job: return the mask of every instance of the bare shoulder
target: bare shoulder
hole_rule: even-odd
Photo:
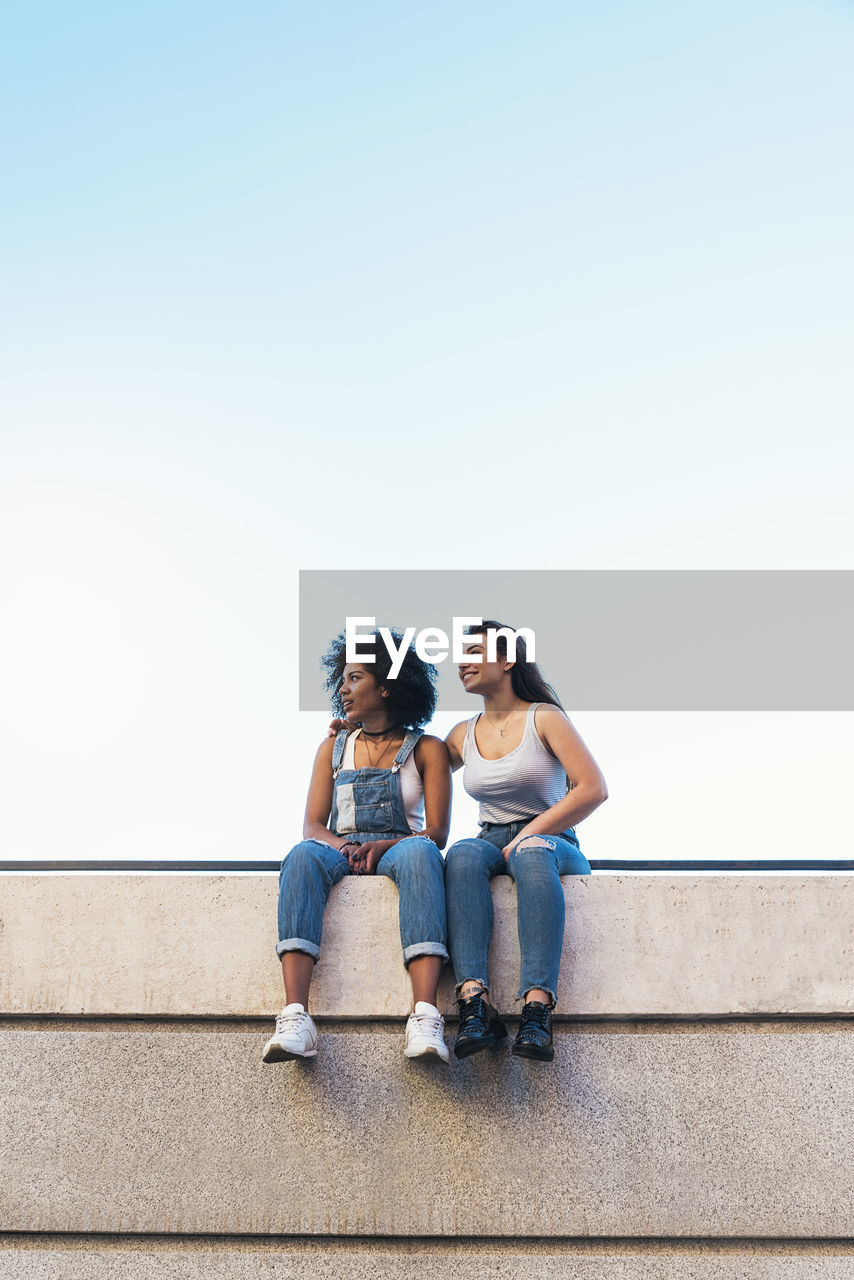
[[[565,746],[569,743],[580,743],[581,740],[570,719],[562,709],[552,704],[541,703],[537,705],[534,715],[534,724],[539,735],[544,744],[551,750],[553,754],[558,754],[554,747]]]
[[[538,731],[547,733],[550,729],[557,730],[571,724],[568,717],[562,709],[555,705],[546,703],[538,703],[534,713],[534,722]]]
[[[466,729],[468,722],[464,721],[455,725],[444,739],[449,754],[452,772],[463,766],[462,752],[464,744]]]
[[[319,746],[315,758],[315,764],[319,765],[327,763],[331,766],[335,742],[335,737],[326,737]]]
[[[573,785],[584,785],[601,792],[601,799],[607,798],[607,788],[600,769],[578,731],[564,712],[556,706],[543,704],[538,706],[535,715],[535,722],[542,741],[548,750],[564,768]]]
[[[415,748],[416,763],[420,765],[423,762],[438,762],[447,763],[449,757],[448,748],[443,740],[433,735],[423,734],[419,739]]]

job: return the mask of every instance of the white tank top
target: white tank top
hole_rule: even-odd
[[[475,726],[480,716],[468,720],[461,754],[464,764],[463,782],[466,792],[479,802],[479,821],[502,824],[536,816],[555,804],[566,795],[569,783],[563,767],[544,745],[535,724],[536,703],[531,703],[528,709],[523,737],[519,746],[498,760],[487,760],[480,754],[475,737]]]
[[[410,753],[398,772],[401,788],[401,794],[408,826],[412,833],[424,829],[424,819],[423,782],[415,762],[415,753],[417,746]],[[359,728],[348,736],[341,763],[342,769],[355,769],[355,740],[363,731]]]

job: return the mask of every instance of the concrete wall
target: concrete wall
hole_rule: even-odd
[[[0,1071],[0,1277],[242,1277],[436,1275],[610,1277],[854,1277],[854,1022],[854,877],[597,877],[565,881],[568,922],[554,1065],[514,1059],[506,1049],[442,1067],[402,1057],[402,1020],[410,1004],[399,949],[394,888],[384,880],[350,880],[333,891],[313,996],[322,1035],[317,1060],[266,1066],[259,1056],[281,998],[275,943],[275,876],[6,876],[0,884]],[[509,1013],[518,979],[514,887],[505,879],[495,885],[494,995]]]

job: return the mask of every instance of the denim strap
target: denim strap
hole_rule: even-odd
[[[397,773],[406,761],[420,738],[423,734],[423,730],[414,730],[410,729],[407,732],[403,742],[393,761],[391,768],[391,773]]]
[[[391,767],[391,772],[396,773],[403,766],[422,735],[424,730],[411,730],[407,731],[403,742],[395,757]],[[350,731],[342,728],[337,734],[334,743],[332,761],[332,771],[333,779],[337,778],[338,773],[341,768],[343,757]]]
[[[332,762],[332,773],[333,779],[337,778],[338,773],[340,770],[344,752],[350,731],[346,729],[342,729],[337,733],[334,744]]]

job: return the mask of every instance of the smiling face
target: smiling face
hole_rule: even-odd
[[[384,686],[378,686],[369,666],[357,663],[349,663],[344,666],[339,692],[345,715],[349,720],[359,722],[375,720],[385,714],[387,693]]]
[[[480,655],[479,662],[462,662],[458,667],[460,679],[467,692],[483,694],[496,691],[505,682],[510,680],[513,665],[500,655],[493,661],[487,661],[485,635],[471,635],[465,639],[463,650],[465,654]]]

